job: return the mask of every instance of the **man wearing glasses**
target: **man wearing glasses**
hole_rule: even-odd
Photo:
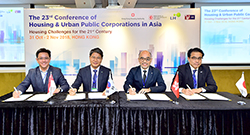
[[[193,95],[194,93],[209,92],[215,92],[217,91],[217,87],[216,83],[208,66],[202,64],[202,59],[204,55],[203,51],[199,48],[193,48],[189,49],[187,54],[189,63],[184,64],[186,65],[181,65],[179,66],[177,71],[179,75],[179,91],[185,94],[186,95]],[[172,83],[174,82],[174,76]]]
[[[80,69],[77,75],[77,77],[73,84],[72,83],[72,87],[69,91],[70,96],[71,95],[75,95],[82,83],[83,85],[83,91],[88,92],[104,92],[106,88],[108,82],[109,76],[111,73],[111,69],[108,68],[101,65],[101,64],[103,57],[103,53],[101,49],[99,48],[95,48],[91,50],[89,55],[90,65]]]
[[[55,84],[57,88],[54,92],[54,93],[63,92],[67,92],[69,88],[69,86],[61,71],[61,69],[54,67],[50,65],[51,55],[51,54],[50,50],[44,48],[40,48],[36,53],[36,60],[39,65],[39,66],[33,69],[30,69],[27,75],[23,81],[18,85],[16,89],[13,93],[13,97],[16,98],[17,98],[28,89],[29,86],[32,85],[33,91],[34,92],[42,93],[46,93],[48,92],[48,88],[49,78],[50,74],[52,74]]]
[[[141,52],[140,51],[138,60],[140,64],[140,66],[134,67],[130,70],[128,75],[127,75],[125,83],[123,87],[126,93],[128,93],[132,95],[134,95],[137,93],[142,94],[152,92],[164,92],[166,89],[166,84],[165,84],[160,71],[157,69],[151,66],[150,65],[152,61],[152,58],[151,53],[145,50]],[[159,86],[156,86],[156,82],[157,84]]]

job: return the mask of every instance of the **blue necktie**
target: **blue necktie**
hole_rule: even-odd
[[[96,84],[97,74],[96,75],[97,70],[93,70],[94,74],[93,79],[93,83],[92,88],[96,88]]]
[[[198,70],[193,70],[193,76],[192,74],[193,79],[194,89],[198,88],[197,87],[197,82],[195,72]]]

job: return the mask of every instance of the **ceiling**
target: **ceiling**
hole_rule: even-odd
[[[184,3],[182,4],[195,3],[250,3],[250,0],[137,0],[137,4],[177,4]],[[70,5],[75,5],[75,0],[0,0],[0,4],[51,4]],[[106,1],[104,0],[95,0],[95,3],[97,3],[101,4],[103,2],[101,1]],[[84,0],[82,1],[86,1],[88,0]]]

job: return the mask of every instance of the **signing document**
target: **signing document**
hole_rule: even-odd
[[[4,102],[10,102],[19,101],[23,101],[27,99],[28,98],[34,94],[23,94],[18,97],[20,98],[17,98],[11,97],[3,101]]]
[[[151,100],[163,100],[167,101],[171,100],[166,94],[160,93],[161,94],[157,93],[148,93],[148,97],[149,96]]]
[[[65,100],[67,101],[70,100],[81,100],[86,98],[86,93],[76,93],[75,95],[71,96],[68,94]]]
[[[103,92],[94,92],[92,93],[88,93],[88,98],[91,99],[105,99],[108,97],[104,95],[103,96]]]
[[[147,97],[143,94],[138,94],[134,95],[126,94],[128,102],[130,100],[147,100]]]
[[[49,94],[35,94],[35,95],[25,101],[45,101],[43,102],[47,101],[50,97],[53,97]]]
[[[210,100],[226,100],[231,101],[231,99],[229,99],[216,93],[199,93],[204,96]]]

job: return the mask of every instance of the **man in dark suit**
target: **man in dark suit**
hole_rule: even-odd
[[[187,54],[189,63],[179,66],[177,72],[178,70],[179,78],[179,91],[187,95],[193,95],[194,93],[207,92],[216,92],[217,90],[217,86],[215,80],[214,80],[211,72],[209,67],[205,65],[202,65],[202,59],[204,55],[203,51],[199,48],[190,48]],[[174,77],[172,82],[173,83],[174,81]]]
[[[80,69],[77,75],[76,79],[72,85],[72,87],[69,91],[70,95],[74,95],[79,88],[82,83],[83,85],[83,91],[88,92],[103,92],[106,88],[108,81],[110,73],[111,75],[111,70],[108,68],[101,65],[101,64],[103,57],[103,53],[101,49],[99,48],[95,48],[91,50],[89,55],[90,65]]]
[[[134,95],[137,93],[141,94],[151,92],[164,92],[166,88],[166,84],[165,84],[160,71],[157,69],[151,66],[150,66],[152,59],[151,53],[145,50],[141,52],[140,51],[138,60],[140,64],[140,66],[135,67],[130,70],[128,75],[127,75],[125,83],[123,86],[125,92],[129,92],[129,94]],[[156,87],[156,82],[159,85],[157,86]]]
[[[39,66],[33,69],[30,69],[27,75],[23,81],[18,85],[16,89],[18,89],[13,92],[13,97],[16,98],[17,98],[28,89],[29,86],[32,85],[33,91],[33,92],[46,93],[48,92],[48,88],[49,78],[50,74],[52,74],[55,84],[57,87],[57,88],[54,92],[54,93],[63,92],[67,92],[69,88],[69,86],[61,71],[61,69],[54,67],[49,64],[51,59],[51,54],[50,50],[44,48],[40,48],[36,53],[36,59]]]

